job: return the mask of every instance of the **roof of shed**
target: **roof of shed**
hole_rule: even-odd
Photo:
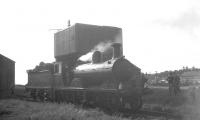
[[[15,61],[1,54],[0,53],[0,58],[3,58],[15,63]]]

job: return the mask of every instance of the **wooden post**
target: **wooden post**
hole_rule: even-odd
[[[52,102],[56,101],[55,100],[55,83],[54,70],[54,65],[51,65],[50,69],[51,77],[51,81],[50,79],[51,85],[51,94]]]

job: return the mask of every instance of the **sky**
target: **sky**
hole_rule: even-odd
[[[122,28],[123,32],[123,49],[125,57],[134,64],[142,69],[142,72],[153,73],[156,71],[161,72],[167,70],[171,70],[180,69],[184,66],[200,68],[200,1],[196,0],[98,0],[100,1],[94,0],[0,0],[0,54],[1,54],[10,58],[16,62],[15,84],[26,84],[28,78],[25,70],[32,69],[42,61],[47,62],[51,62],[55,61],[54,56],[54,33],[57,31],[51,29],[63,29],[67,28],[69,18],[72,25],[76,23],[82,23],[98,25],[113,26]]]

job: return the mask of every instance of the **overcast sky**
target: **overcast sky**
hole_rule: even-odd
[[[63,29],[67,27],[67,22],[70,18],[72,24],[77,23],[81,23],[101,25],[121,27],[123,31],[124,55],[134,64],[141,68],[143,72],[153,73],[156,71],[160,72],[160,71],[180,69],[184,66],[193,67],[191,66],[200,67],[200,1],[196,0],[116,0],[101,0],[97,1],[93,0],[32,0],[0,0],[0,53],[12,59],[16,62],[16,84],[27,84],[27,75],[26,70],[34,68],[40,61],[49,62],[54,62],[54,39],[53,35],[57,31],[53,31],[49,29]]]

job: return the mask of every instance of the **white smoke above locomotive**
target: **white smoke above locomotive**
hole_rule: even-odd
[[[116,39],[112,40],[107,40],[103,41],[98,44],[92,49],[91,48],[90,52],[87,53],[78,58],[78,60],[86,62],[92,62],[92,55],[93,55],[95,51],[99,51],[103,54],[109,54],[109,52],[112,52],[112,46],[110,46],[114,43],[119,43],[121,44],[121,48],[123,48],[122,40],[122,36],[121,33],[118,33],[114,38]],[[122,54],[123,53],[123,49],[121,49]]]
[[[101,42],[97,45],[89,52],[86,54],[81,56],[78,60],[86,62],[92,62],[92,55],[93,55],[95,51],[100,51],[101,53],[105,53],[112,49],[111,47],[112,43],[112,42],[110,39],[109,41]]]

